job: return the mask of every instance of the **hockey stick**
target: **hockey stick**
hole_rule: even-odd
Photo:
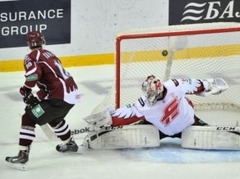
[[[48,124],[43,124],[45,125],[41,125],[40,127],[43,132],[48,139],[51,140],[56,140],[57,138],[57,136],[56,135],[52,129]],[[18,115],[21,116],[21,114]]]
[[[40,126],[43,132],[49,140],[54,140],[58,139],[56,135],[52,129],[48,124],[43,124],[45,125]]]

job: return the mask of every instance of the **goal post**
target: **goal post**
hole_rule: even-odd
[[[194,95],[187,96],[194,102],[196,110],[240,110],[240,97],[239,93],[240,89],[240,23],[208,23],[204,24],[178,25],[147,29],[141,29],[128,31],[117,35],[116,39],[115,68],[114,84],[104,100],[95,108],[93,112],[99,112],[107,107],[116,108],[136,101],[141,94],[141,85],[147,76],[153,74],[159,77],[164,81],[173,78],[185,78],[189,77],[202,79],[218,77],[224,78],[229,84],[230,89],[220,95],[214,95],[206,98]]]

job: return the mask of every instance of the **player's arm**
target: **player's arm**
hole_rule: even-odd
[[[37,97],[39,101],[41,101],[47,97],[48,97],[48,92],[44,89],[40,89],[40,90],[36,92],[36,97]]]
[[[24,60],[25,76],[25,81],[24,86],[31,89],[32,88],[37,84],[37,82],[39,79],[42,73],[41,68],[39,68],[39,67],[35,60],[34,60],[27,55]]]
[[[23,86],[22,87],[21,86],[19,91],[23,98],[23,101],[27,104],[27,108],[31,108],[38,103],[38,99],[32,94],[32,89],[36,84],[39,78],[39,74],[41,74],[41,70],[39,70],[38,66],[34,60],[33,60],[27,55],[24,60],[25,76],[25,82]]]

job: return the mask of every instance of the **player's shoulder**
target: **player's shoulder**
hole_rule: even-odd
[[[176,87],[179,86],[179,80],[175,79],[171,79],[172,82]]]
[[[37,49],[32,51],[24,57],[26,58],[24,59],[28,59],[29,61],[29,59],[36,60],[38,59],[42,52],[42,50],[39,50]]]
[[[171,79],[169,80],[165,82],[164,81],[164,85],[166,88],[171,87],[178,87],[180,83],[179,84],[179,80],[175,79]]]
[[[44,49],[42,49],[41,52],[45,58],[53,58],[58,59],[58,57],[51,51]]]

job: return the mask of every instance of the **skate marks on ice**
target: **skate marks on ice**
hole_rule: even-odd
[[[110,161],[114,158],[118,158],[125,161],[141,161],[148,162],[171,163],[205,163],[228,162],[240,162],[240,151],[218,150],[203,150],[189,149],[185,149],[180,146],[180,139],[174,138],[175,139],[170,138],[166,138],[161,141],[161,146],[154,148],[130,149],[108,150],[95,150],[79,148],[78,152],[82,154],[82,156],[98,159],[101,160],[101,156],[106,160]]]
[[[216,150],[205,150],[185,149],[181,148],[180,143],[180,139],[166,139],[168,138],[161,140],[161,144],[160,146],[156,148],[136,149],[132,150],[132,149],[119,150],[120,154],[121,152],[122,157],[128,158],[130,160],[147,161],[151,162],[170,163],[204,163],[227,162],[240,162],[240,151]]]

